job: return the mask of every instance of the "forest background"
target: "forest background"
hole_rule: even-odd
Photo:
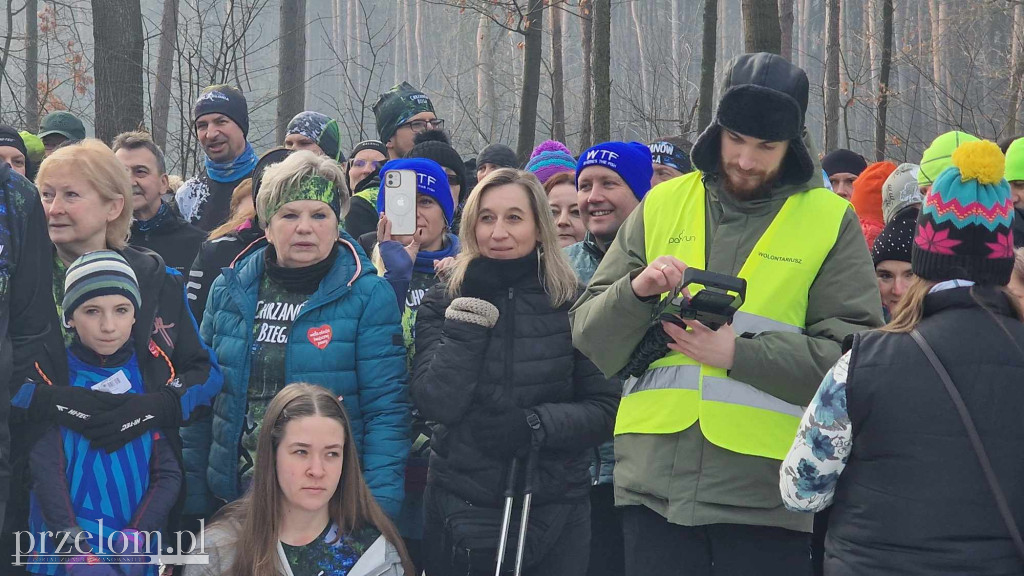
[[[284,126],[295,113],[311,108],[339,119],[344,150],[376,133],[371,106],[379,94],[404,79],[429,95],[459,151],[468,159],[488,143],[505,142],[525,158],[538,141],[554,137],[577,151],[607,139],[651,141],[661,136],[682,135],[692,141],[711,118],[720,78],[729,59],[748,50],[778,52],[807,71],[811,85],[807,127],[820,151],[848,147],[873,160],[916,161],[935,135],[955,128],[993,139],[1023,132],[1024,0],[7,0],[0,22],[0,122],[35,131],[44,113],[65,108],[83,117],[91,134],[107,141],[121,131],[144,127],[166,149],[170,172],[191,176],[201,161],[190,120],[191,104],[205,85],[232,83],[245,91],[250,107],[250,140],[259,152],[283,141]]]

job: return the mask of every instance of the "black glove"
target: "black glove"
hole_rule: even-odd
[[[90,440],[90,444],[95,448],[105,450],[109,453],[117,450],[133,439],[154,428],[179,426],[181,422],[181,413],[177,394],[168,387],[157,392],[140,394],[126,394],[127,400],[119,409],[105,413],[90,420],[86,427],[80,432]]]
[[[37,420],[47,420],[76,431],[81,432],[101,415],[115,411],[126,402],[125,396],[78,387],[35,384],[35,389],[28,409],[30,418]]]
[[[485,452],[492,452],[502,456],[509,456],[524,451],[530,446],[532,437],[532,430],[527,421],[527,411],[523,409],[514,407],[489,407],[468,415],[465,420],[470,429],[476,443]]]

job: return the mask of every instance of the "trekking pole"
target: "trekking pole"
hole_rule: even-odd
[[[528,457],[524,473],[524,489],[523,506],[518,541],[514,576],[520,576],[522,567],[526,536],[531,505],[534,479],[539,453],[539,448],[535,447],[531,449]]]
[[[518,465],[518,457],[514,456],[510,464],[509,472],[505,494],[505,500],[504,509],[496,562],[495,576],[500,576],[503,561],[506,550],[506,542],[510,526],[512,509],[515,492],[515,483]]]

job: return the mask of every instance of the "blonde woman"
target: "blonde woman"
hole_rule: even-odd
[[[416,321],[416,351],[411,389],[415,405],[425,419],[435,422],[425,497],[424,564],[429,575],[466,574],[468,569],[493,571],[504,490],[513,458],[524,465],[514,480],[516,493],[522,493],[525,481],[532,484],[535,505],[530,517],[524,574],[585,574],[590,540],[588,450],[610,438],[618,397],[618,386],[604,378],[590,361],[572,347],[568,311],[579,290],[575,275],[560,248],[545,191],[532,173],[502,168],[488,175],[469,195],[461,224],[462,250],[451,267],[446,283],[430,289],[421,304]]]
[[[183,278],[180,273],[168,269],[156,253],[126,245],[131,219],[132,189],[127,172],[110,148],[95,138],[60,147],[44,160],[37,176],[37,184],[47,221],[49,236],[54,245],[53,270],[54,302],[63,303],[67,267],[80,256],[97,250],[112,249],[128,262],[146,299],[136,314],[132,334],[134,350],[140,358],[157,359],[161,371],[166,368],[165,358],[173,367],[172,374],[142,372],[146,393],[110,398],[86,389],[53,392],[54,386],[38,387],[47,391],[33,398],[31,411],[43,408],[39,403],[53,395],[42,413],[56,416],[67,412],[56,407],[57,395],[61,406],[91,415],[71,425],[97,445],[112,451],[150,430],[163,429],[176,436],[178,427],[192,419],[198,407],[208,405],[220,390],[222,379],[215,358],[199,339],[196,325],[185,302]],[[57,366],[45,366],[54,385],[67,385],[67,367],[57,358]],[[60,325],[52,327],[55,334],[67,328]],[[72,334],[65,331],[66,342],[71,344]]]
[[[358,452],[347,413],[333,393],[324,388],[298,382],[282,389],[269,404],[259,433],[255,473],[252,486],[245,496],[221,510],[204,534],[209,564],[188,566],[185,576],[268,576],[334,574],[400,576],[413,573],[398,532],[372,496],[360,469]]]

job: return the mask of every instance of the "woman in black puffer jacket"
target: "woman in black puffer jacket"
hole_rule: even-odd
[[[594,365],[572,346],[568,311],[578,291],[575,276],[559,247],[543,188],[532,174],[505,168],[491,174],[474,189],[466,205],[460,233],[464,246],[444,284],[431,288],[420,305],[416,327],[416,352],[411,390],[417,410],[435,425],[425,501],[426,514],[424,534],[425,566],[429,576],[494,572],[502,503],[513,459],[520,461],[515,493],[522,494],[525,467],[532,478],[534,504],[530,518],[525,558],[526,574],[585,574],[589,548],[588,449],[610,438],[619,395],[618,383],[605,379]],[[509,559],[515,552],[514,536],[510,536]]]

